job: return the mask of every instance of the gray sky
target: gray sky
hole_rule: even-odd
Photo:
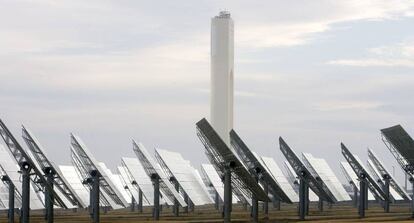
[[[400,123],[412,134],[414,123],[413,112],[414,60],[414,1],[371,0],[313,1],[198,1],[67,0],[58,1],[46,0],[1,0],[0,5],[0,75],[1,79],[0,98],[0,116],[20,140],[20,125],[25,124],[39,139],[52,159],[59,164],[69,164],[69,132],[78,134],[96,157],[112,168],[119,164],[121,156],[133,156],[131,138],[141,141],[151,150],[155,147],[180,152],[196,166],[206,161],[203,148],[195,134],[195,122],[209,115],[210,39],[210,19],[222,9],[229,9],[235,22],[235,128],[249,146],[259,154],[273,156],[280,165],[283,158],[277,143],[278,136],[282,136],[297,153],[309,152],[318,157],[325,158],[339,176],[339,161],[343,160],[339,145],[342,141],[365,161],[367,147],[373,148],[387,164],[390,170],[394,164],[398,175],[403,174],[381,140],[379,129]]]

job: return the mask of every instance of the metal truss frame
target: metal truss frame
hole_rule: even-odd
[[[267,195],[262,188],[258,185],[256,181],[242,164],[215,131],[205,118],[196,123],[197,129],[197,135],[204,146],[206,150],[206,154],[211,164],[215,167],[217,172],[222,176],[225,175],[224,170],[231,165],[231,179],[232,177],[231,183],[233,188],[238,188],[241,193],[247,197],[252,199],[253,195],[259,200],[271,202]]]
[[[346,146],[342,143],[341,144],[341,151],[343,155],[346,160],[350,165],[358,177],[359,179],[362,173],[364,175],[368,181],[368,187],[373,194],[376,198],[377,199],[383,200],[387,197],[383,190],[380,188],[376,182],[368,173],[356,159]]]
[[[272,195],[279,200],[288,203],[293,203],[290,199],[274,179],[267,171],[265,167],[262,164],[252,152],[234,130],[230,130],[230,136],[231,144],[251,174],[257,177],[263,186],[267,185],[269,188]]]
[[[53,191],[53,195],[50,195],[55,198],[53,200],[55,204],[61,207],[66,209],[67,207],[60,197],[53,190],[46,180],[43,173],[38,169],[37,169],[35,164],[28,154],[26,152],[20,145],[16,139],[1,119],[0,120],[0,134],[15,160],[20,165],[22,164],[29,165],[28,173],[30,177],[30,179],[33,183],[35,185],[42,190],[46,190]]]
[[[28,147],[37,161],[43,171],[44,170],[50,168],[54,174],[53,180],[53,184],[56,188],[62,192],[62,193],[72,204],[77,206],[81,208],[85,208],[86,206],[81,200],[73,189],[71,188],[69,183],[62,177],[60,172],[58,168],[53,163],[49,161],[44,152],[43,149],[38,141],[30,131],[23,126],[22,127],[22,136],[26,143]]]
[[[336,199],[327,188],[327,187],[323,181],[320,181],[313,177],[313,176],[310,172],[298,157],[282,138],[283,137],[279,137],[280,150],[281,150],[284,155],[286,159],[294,170],[298,177],[302,178],[306,181],[309,186],[321,199],[330,203],[334,203],[337,201]]]
[[[409,196],[398,184],[394,179],[391,174],[389,174],[387,170],[385,168],[382,163],[377,157],[374,152],[370,149],[368,149],[368,156],[369,158],[373,163],[377,169],[381,174],[381,177],[388,176],[390,181],[390,185],[403,199],[407,201],[411,200]]]
[[[83,165],[80,159],[76,153],[73,147],[71,149],[71,162],[72,164],[75,168],[75,170],[80,180],[81,178],[83,186],[86,187],[88,191],[91,191],[92,189],[92,184],[87,182],[90,181],[91,177],[90,173],[88,173],[86,169]],[[111,205],[102,192],[100,192],[100,197],[99,195],[101,205],[103,206],[110,207]]]
[[[78,138],[71,134],[71,145],[74,150],[78,156],[79,159],[86,171],[88,171],[90,176],[90,172],[96,171],[94,170],[99,171],[100,168],[95,165],[85,150],[84,146],[81,142],[80,143]],[[123,206],[121,207],[126,207],[127,202],[125,201],[124,203],[123,198],[122,198],[116,193],[115,188],[111,188],[115,185],[110,185],[110,184],[104,177],[100,177],[100,189],[101,189],[118,205]],[[99,173],[99,176],[103,176],[103,173]]]

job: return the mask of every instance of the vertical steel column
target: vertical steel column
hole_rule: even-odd
[[[365,209],[366,203],[365,205],[367,195],[366,194],[367,190],[366,192],[367,185],[366,178],[365,174],[361,173],[360,176],[360,188],[359,205],[359,216],[360,218],[364,218],[365,216]]]
[[[404,178],[405,176],[404,181],[404,187],[405,191],[408,191],[408,187],[407,183],[408,179],[408,173],[404,172]]]
[[[160,214],[160,195],[159,180],[160,180],[158,175],[156,174],[152,174],[151,177],[152,181],[154,185],[154,203],[153,216],[154,220],[159,220]]]
[[[258,200],[255,195],[252,194],[252,199],[251,216],[251,221],[254,222],[258,222]],[[258,184],[259,181],[259,177],[257,176],[256,175],[255,179]]]
[[[390,184],[390,175],[389,177],[386,173],[383,177],[384,181],[384,192],[386,196],[384,199],[384,211],[387,213],[389,213],[390,209],[390,192],[389,188]]]
[[[224,205],[223,209],[224,215],[224,223],[230,223],[231,221],[232,201],[232,194],[231,175],[231,171],[230,167],[225,167],[224,172]]]
[[[258,201],[254,195],[252,195],[252,199],[251,216],[251,222],[258,222]]]
[[[318,210],[322,212],[323,210],[323,200],[320,196],[319,198],[318,205]]]
[[[368,200],[368,193],[369,189],[368,184],[368,182],[365,178],[365,194],[364,192],[365,196],[365,210],[368,210],[369,206],[368,205],[369,198]]]
[[[305,211],[306,215],[309,215],[309,208],[310,204],[309,195],[309,185],[308,183],[304,184],[306,185],[305,194],[305,198],[306,206],[305,204],[306,209]]]
[[[412,186],[412,193],[411,208],[411,213],[412,211],[411,215],[411,218],[414,218],[414,178],[412,177],[410,177],[409,180],[411,182]]]
[[[321,213],[323,210],[323,199],[322,197],[318,197],[318,209]],[[318,176],[317,178],[316,176],[316,180],[320,182],[321,183],[323,183],[322,179]],[[308,215],[309,213],[309,208],[308,206],[307,213]],[[309,198],[309,193],[308,196],[308,203],[310,203]],[[309,204],[308,205],[309,207]]]
[[[354,206],[357,207],[358,207],[358,189],[356,184],[352,182],[351,181],[352,188],[353,186],[354,198]]]
[[[268,217],[269,205],[270,204],[266,201],[264,201],[263,204],[264,213],[266,218]],[[268,197],[269,193],[268,184],[266,183],[264,183],[264,191]],[[273,197],[275,196],[274,194]]]
[[[54,194],[53,190],[54,174],[55,174],[51,168],[47,167],[43,170],[44,172],[46,177],[47,185],[45,188],[45,200],[46,212],[45,219],[46,219],[48,223],[53,223],[54,219]]]
[[[14,194],[15,188],[13,183],[9,180],[9,201],[8,218],[8,222],[10,223],[14,223],[15,207],[14,209],[15,203],[15,198]]]
[[[97,170],[93,170],[89,173],[92,177],[92,202],[93,218],[93,222],[95,223],[99,223],[100,219],[100,213],[99,196],[100,188],[99,190],[100,184],[100,175],[98,171]]]
[[[134,196],[131,195],[131,212],[135,212],[135,206],[136,202]]]
[[[138,205],[138,210],[141,214],[143,211],[143,194],[141,189],[139,189],[139,195],[138,193],[139,198]]]
[[[281,209],[281,203],[280,199],[276,198],[274,198],[273,202],[273,206],[276,210],[280,211]]]
[[[247,202],[243,202],[243,209],[247,211],[248,209],[248,203]]]
[[[92,218],[93,214],[93,207],[92,209],[93,198],[92,181],[92,179],[91,178],[87,178],[82,181],[82,184],[87,185],[89,185],[90,190],[89,191],[89,204],[88,209],[90,217]]]
[[[189,203],[189,198],[187,194],[187,193],[184,192],[184,199],[187,205],[187,206],[183,208],[184,213],[188,213],[189,209],[190,201]]]
[[[307,187],[306,184],[306,180],[303,178],[300,179],[299,188],[299,214],[300,220],[304,220],[305,219],[306,211],[306,191]]]
[[[8,207],[8,223],[14,223],[15,205],[15,198],[14,193],[15,189],[14,185],[11,181],[9,177],[5,175],[6,176],[2,176],[1,179],[4,183],[8,185],[8,200],[9,198]]]
[[[44,206],[45,206],[44,213],[44,220],[47,220],[48,218],[48,214],[50,201],[49,192],[47,188],[45,188],[44,195],[44,201],[45,199]]]
[[[174,215],[177,217],[179,216],[179,203],[177,198],[174,198],[174,202],[173,211]],[[179,194],[179,183],[175,178],[173,179],[172,180],[174,184],[175,189]]]
[[[194,208],[195,206],[191,199],[189,199],[189,204],[190,204],[189,208],[190,212],[194,212]]]
[[[30,215],[29,210],[30,212],[30,173],[31,167],[29,163],[27,162],[23,162],[19,164],[22,172],[22,202],[21,215],[22,223],[29,223],[29,219]]]
[[[218,193],[216,190],[215,195],[215,209],[218,210],[219,210],[220,204],[220,198]]]
[[[279,211],[281,207],[280,203],[281,203],[279,199],[280,198],[278,198],[275,196],[273,196],[272,200],[273,208]]]

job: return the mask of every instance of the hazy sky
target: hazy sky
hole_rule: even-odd
[[[72,0],[0,0],[0,116],[20,140],[20,125],[25,124],[38,138],[51,158],[58,164],[69,164],[69,132],[78,134],[96,157],[112,168],[120,164],[121,156],[133,157],[131,138],[141,141],[149,149],[156,147],[179,152],[195,166],[206,161],[203,147],[196,136],[195,123],[203,117],[209,117],[210,41],[210,19],[224,9],[230,10],[235,23],[235,128],[248,145],[259,154],[275,157],[280,165],[283,158],[276,140],[281,135],[297,153],[310,152],[316,157],[326,158],[337,175],[341,175],[338,162],[343,159],[339,147],[341,140],[355,153],[365,160],[367,147],[373,148],[386,162],[389,169],[394,165],[399,176],[402,172],[381,140],[379,129],[400,123],[414,135],[414,1],[371,0],[313,1],[203,1]]]

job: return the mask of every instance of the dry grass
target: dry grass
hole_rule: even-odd
[[[362,219],[358,218],[357,209],[348,204],[336,204],[329,208],[327,206],[323,212],[319,212],[315,204],[311,204],[310,215],[305,219],[312,222],[385,222],[389,221],[398,222],[412,222],[409,204],[392,204],[390,213],[384,213],[383,209],[377,204],[371,204],[366,213],[366,218]],[[211,204],[206,206],[196,207],[195,211],[191,213],[180,213],[180,217],[174,217],[171,208],[163,208],[160,222],[222,222],[221,213],[215,210]],[[101,212],[101,223],[121,223],[126,222],[130,223],[143,222],[152,222],[151,208],[145,208],[143,213],[132,212],[128,209],[116,210],[110,211],[106,213]],[[261,211],[260,215],[260,222],[298,222],[297,209],[297,205],[282,205],[282,210],[278,211],[270,208],[269,211],[268,221]],[[76,222],[83,223],[91,222],[87,210],[79,210],[76,212],[69,210],[55,210],[55,223],[62,223]],[[232,222],[250,222],[250,213],[239,205],[234,205],[232,215]],[[42,211],[31,211],[31,223],[37,223],[44,222]],[[6,216],[4,212],[0,216],[0,222],[7,222]]]

